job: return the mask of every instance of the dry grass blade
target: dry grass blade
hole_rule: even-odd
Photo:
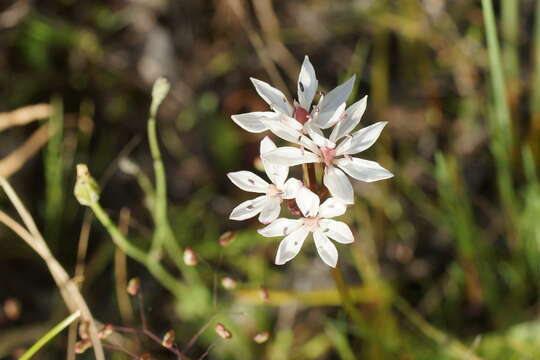
[[[89,322],[90,325],[89,329],[91,341],[93,345],[96,359],[101,360],[105,360],[102,344],[99,338],[95,321],[87,305],[76,284],[69,278],[68,274],[51,252],[36,225],[32,217],[23,204],[10,184],[2,177],[0,177],[0,184],[22,219],[27,228],[26,229],[16,221],[4,212],[0,210],[0,221],[22,238],[44,260],[60,291],[66,305],[71,312],[81,311],[82,319]]]
[[[46,143],[52,133],[49,129],[50,128],[46,123],[37,130],[18,148],[6,157],[0,160],[0,177],[8,178],[19,170],[26,162],[30,158]],[[0,118],[0,128],[2,123]]]
[[[53,109],[51,105],[47,104],[37,104],[23,107],[13,111],[9,112],[0,113],[0,132],[4,130],[12,127],[25,125],[31,122],[42,119],[48,118],[53,113]]]

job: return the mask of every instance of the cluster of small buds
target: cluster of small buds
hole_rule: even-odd
[[[330,219],[345,213],[347,206],[354,203],[354,192],[349,177],[366,183],[390,178],[394,175],[376,162],[351,156],[370,148],[378,138],[387,122],[379,122],[354,132],[366,109],[367,96],[347,107],[346,102],[354,86],[355,76],[320,98],[317,105],[311,106],[319,88],[314,68],[306,55],[298,78],[298,100],[291,105],[282,92],[262,81],[250,78],[256,90],[272,111],[244,113],[232,116],[232,120],[246,131],[253,133],[271,132],[278,137],[297,146],[277,147],[269,137],[265,137],[260,144],[261,161],[270,183],[248,170],[228,173],[229,179],[242,190],[262,194],[254,199],[243,202],[232,210],[230,220],[244,220],[257,216],[259,221],[267,226],[258,232],[265,237],[285,236],[279,245],[275,261],[277,265],[285,264],[297,255],[308,235],[312,234],[320,257],[329,266],[336,267],[338,258],[337,249],[331,240],[347,245],[355,240],[347,224]],[[322,177],[323,188],[317,190],[292,177],[288,179],[289,167],[307,164],[312,167],[317,162],[324,170]],[[292,215],[299,216],[297,219],[280,218],[281,204],[285,200]],[[329,196],[321,205],[321,197]]]
[[[88,321],[81,321],[78,328],[78,332],[80,340],[75,343],[74,348],[74,352],[77,354],[82,354],[92,346],[92,343],[90,339],[89,330],[90,325]],[[98,332],[98,336],[102,341],[108,337],[112,334],[114,327],[110,324],[105,324]]]

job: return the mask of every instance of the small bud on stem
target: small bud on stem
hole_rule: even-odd
[[[217,323],[215,327],[215,330],[218,335],[224,339],[228,339],[232,338],[232,333],[221,323]]]
[[[228,231],[227,231],[220,236],[219,241],[219,245],[223,247],[224,247],[230,244],[230,242],[232,242],[236,236],[236,232]]]
[[[92,177],[89,172],[88,167],[84,164],[77,164],[77,177],[75,186],[74,190],[74,194],[79,203],[84,206],[89,206],[94,203],[98,202],[99,198],[100,189],[97,183]]]
[[[129,280],[126,290],[129,295],[134,296],[138,294],[140,290],[141,283],[139,278],[136,277]]]
[[[173,330],[169,330],[169,331],[165,333],[162,339],[162,346],[163,346],[168,349],[173,347],[175,339],[175,331]]]
[[[261,344],[267,341],[269,337],[269,333],[268,331],[264,331],[255,335],[253,339],[257,344]]]
[[[185,247],[183,259],[185,264],[189,266],[194,266],[198,264],[198,258],[196,254],[192,248],[188,247],[186,249]]]

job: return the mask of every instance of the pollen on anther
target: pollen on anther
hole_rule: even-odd
[[[304,92],[305,91],[304,86],[302,82],[299,82],[299,86],[301,91]]]

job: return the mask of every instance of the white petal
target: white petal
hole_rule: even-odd
[[[269,184],[264,180],[257,175],[249,171],[240,171],[236,172],[232,172],[227,174],[229,178],[236,186],[245,191],[252,192],[261,193],[265,193],[268,189]]]
[[[350,176],[358,180],[366,182],[372,182],[380,180],[387,179],[393,177],[393,174],[389,171],[381,166],[376,162],[353,157],[350,158],[342,158],[337,160],[336,159],[334,163],[346,172]]]
[[[304,126],[305,131],[310,137],[317,146],[323,148],[321,147],[334,148],[335,144],[326,138],[324,134],[312,121],[308,121]]]
[[[232,120],[243,129],[249,132],[254,133],[259,133],[268,130],[268,127],[264,124],[263,120],[275,119],[278,115],[274,112],[251,112],[249,113],[239,114],[231,116]]]
[[[293,199],[297,197],[297,194],[299,190],[303,187],[303,183],[300,181],[294,178],[289,178],[285,183],[282,189],[283,193],[282,198],[285,199]]]
[[[346,223],[329,219],[321,219],[319,222],[319,227],[321,232],[328,237],[340,243],[345,244],[349,244],[354,242],[354,237],[349,227]]]
[[[314,193],[306,187],[302,187],[297,193],[296,202],[298,206],[302,213],[305,217],[316,216],[318,212],[320,203],[320,199],[318,195]]]
[[[342,103],[333,113],[330,117],[326,117],[322,118],[319,116],[318,120],[318,124],[322,129],[326,129],[332,127],[342,119],[345,113],[345,111],[346,103]]]
[[[282,92],[275,88],[271,86],[267,83],[254,78],[250,78],[257,92],[261,98],[267,102],[273,110],[278,111],[289,116],[292,115],[292,108],[285,96]]]
[[[337,264],[338,257],[338,253],[336,248],[334,244],[324,235],[319,231],[314,231],[313,235],[317,251],[322,260],[328,265],[334,268]]]
[[[382,122],[378,122],[362,129],[351,135],[352,136],[340,143],[336,149],[336,156],[347,154],[355,154],[365,150],[372,146],[378,138],[383,129],[388,122],[384,121]]]
[[[278,218],[281,210],[281,199],[276,197],[268,197],[260,214],[258,220],[263,224],[268,224],[270,223]]]
[[[323,181],[324,184],[328,189],[333,197],[335,197],[347,204],[352,204],[354,201],[354,195],[352,186],[349,180],[343,171],[333,166],[326,166],[325,169]]]
[[[318,103],[319,111],[319,123],[326,123],[332,116],[338,107],[347,100],[352,90],[355,79],[354,75],[344,83],[335,88],[323,97],[323,99]]]
[[[282,265],[294,258],[300,250],[304,241],[309,233],[309,232],[306,228],[302,226],[283,239],[280,243],[277,252],[275,262],[276,265]]]
[[[266,160],[262,159],[262,162],[266,173],[269,178],[278,188],[282,187],[288,175],[288,167],[272,163]],[[260,144],[260,153],[261,155],[269,152],[277,148],[273,141],[269,137],[265,137]]]
[[[288,124],[278,120],[270,120],[264,122],[265,126],[273,133],[277,136],[287,141],[295,143],[299,143],[299,142],[303,135],[299,131],[288,125]]]
[[[361,119],[366,109],[368,96],[366,96],[355,103],[348,108],[345,113],[345,117],[335,126],[330,136],[331,141],[335,142],[344,136],[348,134],[357,126]]]
[[[286,236],[290,234],[302,226],[304,220],[300,219],[292,219],[280,218],[275,220],[265,227],[258,230],[258,233],[263,236],[267,237]]]
[[[322,203],[319,209],[318,216],[322,218],[331,218],[342,215],[346,212],[346,204],[342,201],[336,198],[332,197]]]
[[[306,150],[303,150],[299,148],[289,147],[280,147],[261,156],[263,159],[280,165],[288,166],[292,166],[299,165],[305,163],[312,163],[319,162],[320,158],[316,155]]]
[[[237,221],[245,220],[249,218],[253,217],[259,213],[263,208],[267,200],[267,196],[263,195],[254,199],[243,202],[233,209],[231,213],[229,218],[232,220],[239,220]]]
[[[309,112],[313,99],[317,90],[318,85],[318,81],[313,66],[310,62],[308,56],[306,55],[303,62],[299,76],[298,83],[298,99],[302,107]]]

